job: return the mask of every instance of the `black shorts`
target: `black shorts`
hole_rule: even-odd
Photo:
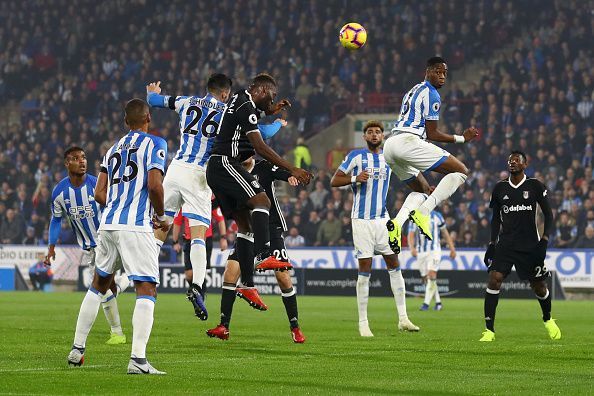
[[[544,261],[535,261],[533,252],[519,251],[505,247],[497,246],[495,252],[492,265],[489,267],[489,271],[496,271],[502,273],[507,277],[514,266],[518,275],[521,280],[543,280],[550,276],[550,273],[546,267]]]
[[[186,271],[192,270],[192,267],[190,259],[191,241],[189,240],[185,240],[183,247],[184,266]],[[208,236],[205,240],[206,249],[207,269],[211,269],[211,256],[213,248],[213,238]]]
[[[265,192],[257,180],[243,167],[239,161],[226,156],[216,155],[212,155],[209,160],[206,173],[208,184],[217,198],[224,216],[229,218],[233,212],[237,210],[247,208],[247,201],[259,193]]]

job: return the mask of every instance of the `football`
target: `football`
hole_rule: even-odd
[[[357,23],[352,22],[346,24],[340,29],[339,38],[340,42],[342,46],[349,50],[355,50],[359,49],[365,45],[367,38],[367,33],[364,27]]]

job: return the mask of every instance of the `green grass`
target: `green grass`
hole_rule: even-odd
[[[169,372],[165,377],[129,376],[125,375],[131,345],[107,346],[108,329],[101,311],[88,340],[84,367],[69,369],[66,364],[82,293],[0,293],[0,394],[213,394],[217,393],[234,394],[434,394],[592,394],[594,390],[594,338],[593,323],[594,301],[553,302],[553,312],[563,332],[563,340],[554,342],[548,339],[540,317],[540,310],[537,301],[500,300],[497,318],[497,341],[489,344],[477,342],[484,325],[481,300],[446,299],[443,312],[417,312],[421,300],[409,298],[408,305],[411,320],[423,328],[419,334],[398,333],[393,299],[370,298],[369,317],[374,339],[363,339],[358,336],[355,297],[303,297],[299,299],[301,326],[308,339],[303,346],[291,342],[283,306],[278,296],[265,296],[271,308],[268,312],[254,311],[241,300],[236,302],[230,340],[225,342],[204,336],[205,330],[217,324],[219,295],[210,295],[211,318],[206,324],[193,317],[191,308],[182,295],[159,295],[154,326],[148,349],[149,360],[159,369]],[[124,329],[131,342],[131,316],[134,300],[131,292],[118,297]]]

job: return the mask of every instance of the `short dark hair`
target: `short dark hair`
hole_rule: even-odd
[[[127,124],[131,127],[136,127],[144,124],[146,116],[149,112],[149,106],[143,99],[135,98],[128,101],[125,106],[125,117]]]
[[[369,120],[365,125],[363,129],[363,132],[366,133],[367,129],[374,127],[376,127],[380,128],[382,132],[384,132],[384,128],[382,124],[378,121],[374,120]]]
[[[261,73],[254,77],[254,78],[252,82],[252,85],[257,86],[270,85],[277,86],[277,83],[275,79],[270,75],[266,73]]]
[[[513,150],[512,152],[511,150],[510,156],[513,155],[518,155],[522,157],[525,163],[526,161],[527,163],[527,158],[526,154],[522,151],[518,150]]]
[[[80,151],[84,152],[84,149],[78,146],[70,146],[64,153],[64,160],[68,159],[67,158],[71,153]]]
[[[430,68],[438,64],[445,64],[446,62],[443,58],[438,56],[433,56],[435,57],[432,57],[427,60],[427,68]]]
[[[215,73],[210,76],[207,83],[207,87],[208,91],[213,92],[220,92],[224,90],[231,89],[232,85],[232,81],[229,77],[224,74],[220,73]]]

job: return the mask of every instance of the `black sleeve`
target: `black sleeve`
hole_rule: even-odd
[[[252,132],[259,132],[257,124],[258,122],[258,114],[257,110],[250,101],[246,101],[237,108],[235,115],[237,117],[238,125],[240,126],[242,133],[246,135]]]
[[[548,191],[545,185],[538,181],[537,188],[537,201],[543,212],[544,218],[544,236],[549,237],[553,230],[554,222],[552,209],[548,200]]]
[[[497,189],[497,185],[493,191],[491,196],[490,205],[489,205],[492,210],[491,229],[491,236],[490,241],[495,242],[497,241],[501,226],[500,209],[500,205],[497,199],[496,195]]]
[[[275,165],[271,168],[272,175],[274,180],[279,180],[287,182],[288,180],[291,175],[291,173],[286,170]]]
[[[169,96],[168,101],[168,105],[169,109],[174,110],[175,110],[175,106],[176,96]]]

